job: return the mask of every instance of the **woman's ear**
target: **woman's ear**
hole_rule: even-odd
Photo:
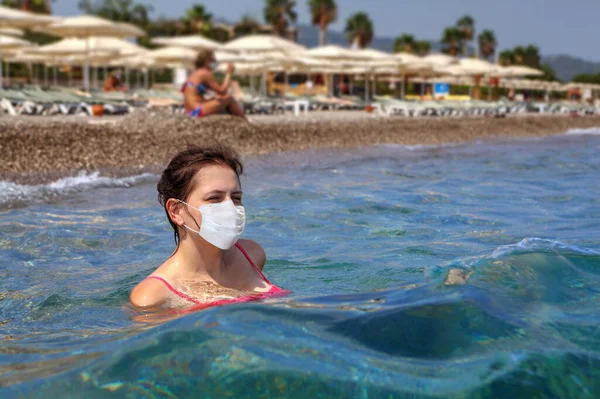
[[[176,225],[181,226],[185,223],[183,219],[182,214],[184,207],[182,203],[175,199],[171,198],[166,201],[165,207],[168,213],[169,217]]]

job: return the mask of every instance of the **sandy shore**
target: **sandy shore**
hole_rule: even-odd
[[[517,116],[500,119],[488,118],[383,118],[360,112],[323,112],[297,118],[289,115],[271,116],[253,116],[251,125],[232,117],[215,117],[204,119],[196,119],[160,112],[139,111],[126,117],[103,118],[57,117],[0,117],[0,179],[29,184],[45,182],[83,170],[91,171],[98,170],[110,175],[128,175],[147,171],[158,172],[174,153],[190,144],[208,144],[216,140],[231,145],[244,156],[274,152],[337,147],[356,147],[386,143],[414,145],[419,144],[436,144],[489,138],[495,136],[520,137],[560,134],[572,128],[600,127],[600,117],[536,116]]]

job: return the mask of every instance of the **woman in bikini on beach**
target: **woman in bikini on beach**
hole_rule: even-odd
[[[239,178],[243,171],[243,166],[234,152],[226,147],[192,147],[176,155],[163,172],[157,187],[159,201],[164,208],[174,232],[176,247],[172,256],[132,290],[129,301],[138,308],[175,308],[181,311],[191,311],[214,306],[258,300],[287,294],[286,291],[272,284],[262,273],[266,258],[265,250],[255,241],[239,238],[245,226],[245,210],[242,204],[242,191]]]
[[[244,111],[234,98],[228,93],[231,83],[231,78],[234,68],[232,64],[228,64],[225,78],[222,84],[218,83],[213,74],[213,70],[217,67],[217,62],[213,52],[209,50],[203,50],[198,53],[195,63],[196,70],[189,76],[182,88],[185,110],[188,115],[195,117],[203,117],[211,115],[226,113],[232,115],[241,117],[245,119]]]

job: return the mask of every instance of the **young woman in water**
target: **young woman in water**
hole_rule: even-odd
[[[203,117],[211,115],[226,113],[245,118],[245,114],[242,108],[232,96],[228,94],[231,83],[231,75],[235,69],[231,63],[227,65],[227,72],[223,83],[219,84],[213,74],[213,70],[217,67],[217,62],[213,52],[208,50],[203,50],[198,53],[195,63],[196,70],[190,75],[182,87],[182,91],[184,95],[184,105],[187,114],[194,117]]]
[[[178,307],[190,310],[231,303],[251,301],[286,294],[284,290],[272,285],[262,272],[266,259],[265,250],[255,241],[239,238],[245,226],[245,210],[242,204],[242,191],[240,182],[243,166],[235,153],[226,146],[210,147],[192,147],[176,155],[163,172],[157,187],[159,200],[174,231],[176,247],[174,253],[157,269],[133,289],[130,295],[130,303],[140,308]]]

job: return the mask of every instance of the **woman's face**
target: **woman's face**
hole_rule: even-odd
[[[234,171],[229,167],[218,165],[208,165],[199,170],[194,178],[194,189],[190,194],[186,202],[194,208],[198,208],[204,204],[219,203],[230,200],[237,206],[242,206],[242,192],[240,182]],[[201,225],[201,213],[196,209],[187,207],[188,212],[183,212],[181,215],[188,226]],[[191,220],[190,215],[195,219]]]
[[[213,63],[216,63],[216,58],[214,54],[214,53],[211,52],[206,59],[205,66],[205,67],[210,68]]]

